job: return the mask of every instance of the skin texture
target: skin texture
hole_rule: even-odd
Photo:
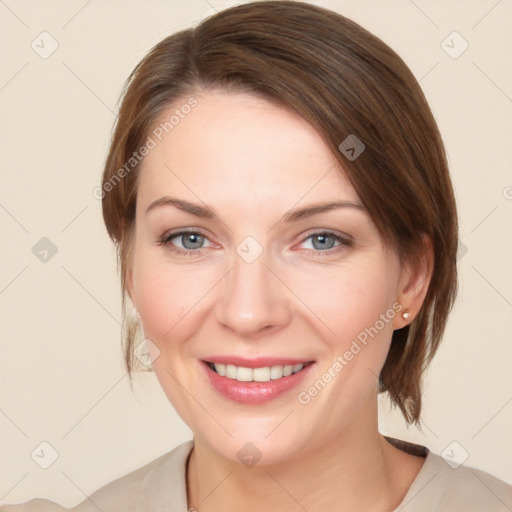
[[[415,269],[401,265],[395,251],[387,249],[367,211],[354,208],[337,209],[291,223],[279,221],[288,210],[333,200],[360,201],[355,191],[319,135],[300,116],[252,95],[210,91],[195,95],[198,105],[149,152],[142,165],[137,201],[135,246],[127,283],[131,299],[140,315],[145,335],[161,350],[153,365],[160,384],[175,409],[193,431],[195,444],[187,469],[189,506],[201,511],[260,510],[265,506],[283,511],[310,510],[391,510],[399,504],[425,460],[394,449],[377,431],[377,378],[386,358],[393,330],[413,321],[427,290],[433,257],[429,246]],[[257,405],[236,404],[216,392],[209,383],[199,361],[214,354],[246,357],[269,356],[295,357],[305,361],[315,360],[315,367],[299,387],[272,401]],[[407,321],[398,312],[308,404],[301,404],[296,396],[319,379],[362,332],[398,303],[413,313]],[[163,196],[171,196],[213,208],[221,220],[200,218],[169,205],[146,212],[148,205]],[[235,250],[248,235],[253,237],[264,252],[249,265]],[[236,453],[250,441],[261,453],[261,459],[252,468],[242,464]],[[161,246],[159,239],[181,229],[200,230],[204,241],[181,235]],[[328,237],[323,245],[311,236],[325,230],[353,240],[350,247]],[[191,256],[171,252],[171,247],[194,251]],[[168,119],[175,106],[171,106],[162,119]]]

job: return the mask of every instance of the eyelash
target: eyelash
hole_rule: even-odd
[[[168,248],[172,252],[183,256],[190,257],[201,255],[203,251],[203,249],[190,250],[190,249],[185,250],[174,247],[171,243],[172,240],[181,236],[193,234],[202,236],[208,239],[206,235],[199,231],[191,230],[184,230],[174,233],[166,233],[158,240],[157,244]],[[300,243],[304,242],[310,238],[320,235],[325,235],[338,241],[340,245],[325,251],[323,251],[312,249],[307,249],[311,254],[315,255],[332,254],[343,248],[349,248],[353,246],[353,241],[343,237],[333,232],[325,230],[327,231],[322,231],[310,232],[306,237],[302,239]]]

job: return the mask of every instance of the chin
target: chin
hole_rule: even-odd
[[[229,433],[219,427],[213,429],[211,424],[206,425],[204,430],[197,428],[193,429],[195,439],[200,439],[202,444],[206,444],[209,448],[225,459],[238,464],[243,464],[248,467],[277,464],[289,461],[296,457],[301,457],[300,453],[310,445],[312,436],[308,435],[305,425],[299,426],[292,420],[293,414],[282,422],[291,409],[287,409],[288,413],[276,417],[252,418],[248,416],[244,419],[239,418],[233,423],[224,420],[223,426]]]

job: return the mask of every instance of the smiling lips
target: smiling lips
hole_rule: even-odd
[[[266,382],[289,376],[298,372],[304,368],[305,364],[301,363],[293,365],[277,365],[252,368],[230,364],[217,363],[209,362],[210,368],[218,373],[220,376],[241,382]]]
[[[239,403],[254,404],[262,403],[276,398],[298,384],[313,365],[314,361],[304,361],[300,362],[296,359],[274,358],[259,358],[250,360],[234,357],[215,356],[202,361],[207,377],[214,388],[224,396]]]

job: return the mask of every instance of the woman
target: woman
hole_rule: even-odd
[[[377,422],[377,395],[385,390],[410,424],[420,422],[422,374],[438,348],[456,293],[457,213],[443,145],[435,122],[420,87],[402,60],[384,43],[348,19],[320,7],[298,2],[262,1],[227,9],[203,21],[195,30],[185,30],[163,40],[139,64],[129,78],[103,174],[103,215],[108,232],[118,249],[126,326],[125,355],[127,370],[151,365],[170,402],[194,433],[194,439],[96,491],[72,510],[132,511],[303,510],[427,511],[432,510],[498,511],[512,508],[512,486],[482,471],[463,466],[454,469],[427,448],[380,435]],[[40,499],[1,510],[66,510],[52,502]],[[146,340],[147,356],[137,354],[138,327]],[[128,295],[139,318],[129,317],[124,296]]]

